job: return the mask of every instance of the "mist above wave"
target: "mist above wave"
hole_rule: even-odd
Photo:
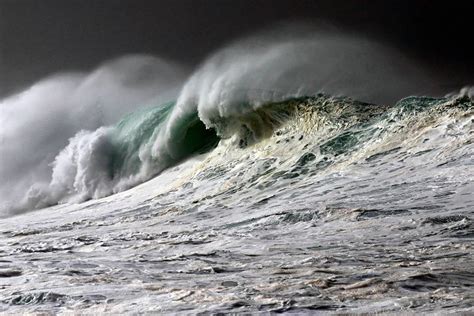
[[[350,35],[334,31],[322,31],[309,26],[286,27],[264,32],[242,40],[237,41],[214,54],[204,62],[185,84],[178,100],[179,114],[194,106],[198,108],[200,117],[206,124],[211,125],[213,118],[234,116],[250,111],[264,103],[278,101],[291,97],[323,93],[335,96],[346,96],[363,101],[377,103],[393,103],[405,96],[415,94],[429,94],[434,92],[435,80],[421,67],[397,50],[368,39],[360,35]]]
[[[115,123],[124,115],[148,103],[162,102],[175,98],[184,76],[184,71],[180,66],[153,56],[141,55],[131,55],[118,58],[105,63],[89,73],[65,73],[55,75],[40,81],[24,91],[0,101],[0,137],[1,141],[0,152],[0,210],[13,211],[25,200],[32,201],[28,196],[38,194],[38,188],[50,186],[52,171],[52,163],[61,150],[67,145],[69,139],[82,130],[92,130]],[[39,203],[28,203],[20,208],[37,208],[48,204],[37,201]]]

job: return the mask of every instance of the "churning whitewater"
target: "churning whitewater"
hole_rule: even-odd
[[[320,312],[365,313],[416,311],[429,313],[441,310],[449,313],[470,312],[474,303],[474,268],[472,243],[474,236],[474,141],[474,89],[468,87],[446,96],[433,96],[439,80],[396,51],[369,40],[340,34],[301,32],[299,36],[286,37],[285,32],[266,32],[234,43],[212,55],[193,73],[172,62],[149,56],[127,56],[106,63],[88,74],[64,74],[48,78],[2,101],[0,117],[1,197],[0,250],[0,311],[12,313],[70,312],[101,313],[295,312],[312,314]]]

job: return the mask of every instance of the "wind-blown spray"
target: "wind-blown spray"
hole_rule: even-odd
[[[94,130],[102,126],[107,126],[116,122],[127,113],[150,103],[160,103],[175,98],[184,76],[184,70],[178,65],[155,57],[143,55],[131,55],[109,61],[90,73],[69,73],[52,76],[37,83],[28,89],[1,101],[0,106],[0,209],[2,213],[41,207],[58,202],[59,197],[51,187],[57,188],[54,181],[50,187],[52,176],[52,164],[59,153],[68,143],[68,139],[74,136],[78,138],[86,133],[81,130]],[[91,183],[85,182],[84,186],[89,187]],[[87,169],[91,171],[91,165]]]

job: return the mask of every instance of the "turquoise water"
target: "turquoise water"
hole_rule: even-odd
[[[192,155],[205,152],[215,146],[219,139],[213,129],[207,129],[195,112],[173,123],[171,139],[166,150],[160,151],[160,155],[154,155],[150,152],[153,146],[161,146],[155,142],[167,142],[165,135],[170,114],[175,106],[175,101],[156,106],[150,106],[129,114],[113,127],[110,133],[111,150],[109,156],[109,173],[111,178],[121,178],[138,173],[144,163],[157,164],[157,173],[165,167],[171,166]],[[141,156],[141,152],[145,152],[146,156]],[[152,170],[150,177],[154,175]]]

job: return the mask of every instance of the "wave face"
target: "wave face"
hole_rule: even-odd
[[[212,122],[213,128],[207,128],[195,112],[179,116],[179,121],[172,116],[177,107],[175,102],[144,108],[127,115],[118,123],[109,127],[102,127],[94,131],[81,131],[69,140],[69,144],[57,155],[52,165],[52,179],[47,187],[31,187],[23,203],[29,207],[38,208],[65,202],[78,202],[102,197],[128,189],[151,178],[165,169],[193,155],[206,152],[221,144],[210,157],[223,152],[234,152],[223,161],[215,161],[209,164],[230,164],[228,157],[237,157],[242,154],[238,150],[254,146],[271,143],[275,146],[264,150],[280,154],[279,160],[294,160],[297,156],[302,155],[289,170],[276,172],[259,186],[272,185],[278,177],[291,178],[322,171],[333,164],[347,164],[357,158],[356,151],[366,153],[365,147],[377,153],[384,148],[383,139],[401,131],[411,125],[421,128],[431,120],[441,119],[445,111],[472,115],[473,103],[469,96],[470,90],[465,90],[459,94],[444,98],[414,97],[404,99],[392,106],[375,105],[339,97],[333,97],[321,94],[313,97],[302,97],[264,104],[250,112]],[[282,136],[288,144],[296,138],[300,140],[309,137],[304,146],[297,146],[290,151],[290,155],[282,153],[278,143],[283,142]],[[251,175],[252,179],[260,178],[256,171]],[[307,147],[315,147],[313,151],[307,151]],[[307,163],[315,167],[312,171]],[[402,132],[409,138],[407,131]]]
[[[163,139],[164,129],[169,115],[175,103],[171,102],[162,105],[143,109],[128,115],[116,125],[106,128],[101,128],[93,132],[84,131],[71,138],[68,145],[56,158],[53,164],[53,173],[51,186],[54,202],[65,198],[69,201],[82,201],[92,198],[98,198],[122,191],[149,179],[166,168],[197,152],[208,150],[216,144],[218,139],[215,133],[211,130],[207,130],[202,122],[198,120],[196,115],[183,118],[173,135],[172,139]],[[155,142],[171,142],[170,146],[161,149],[157,155],[152,149]]]

